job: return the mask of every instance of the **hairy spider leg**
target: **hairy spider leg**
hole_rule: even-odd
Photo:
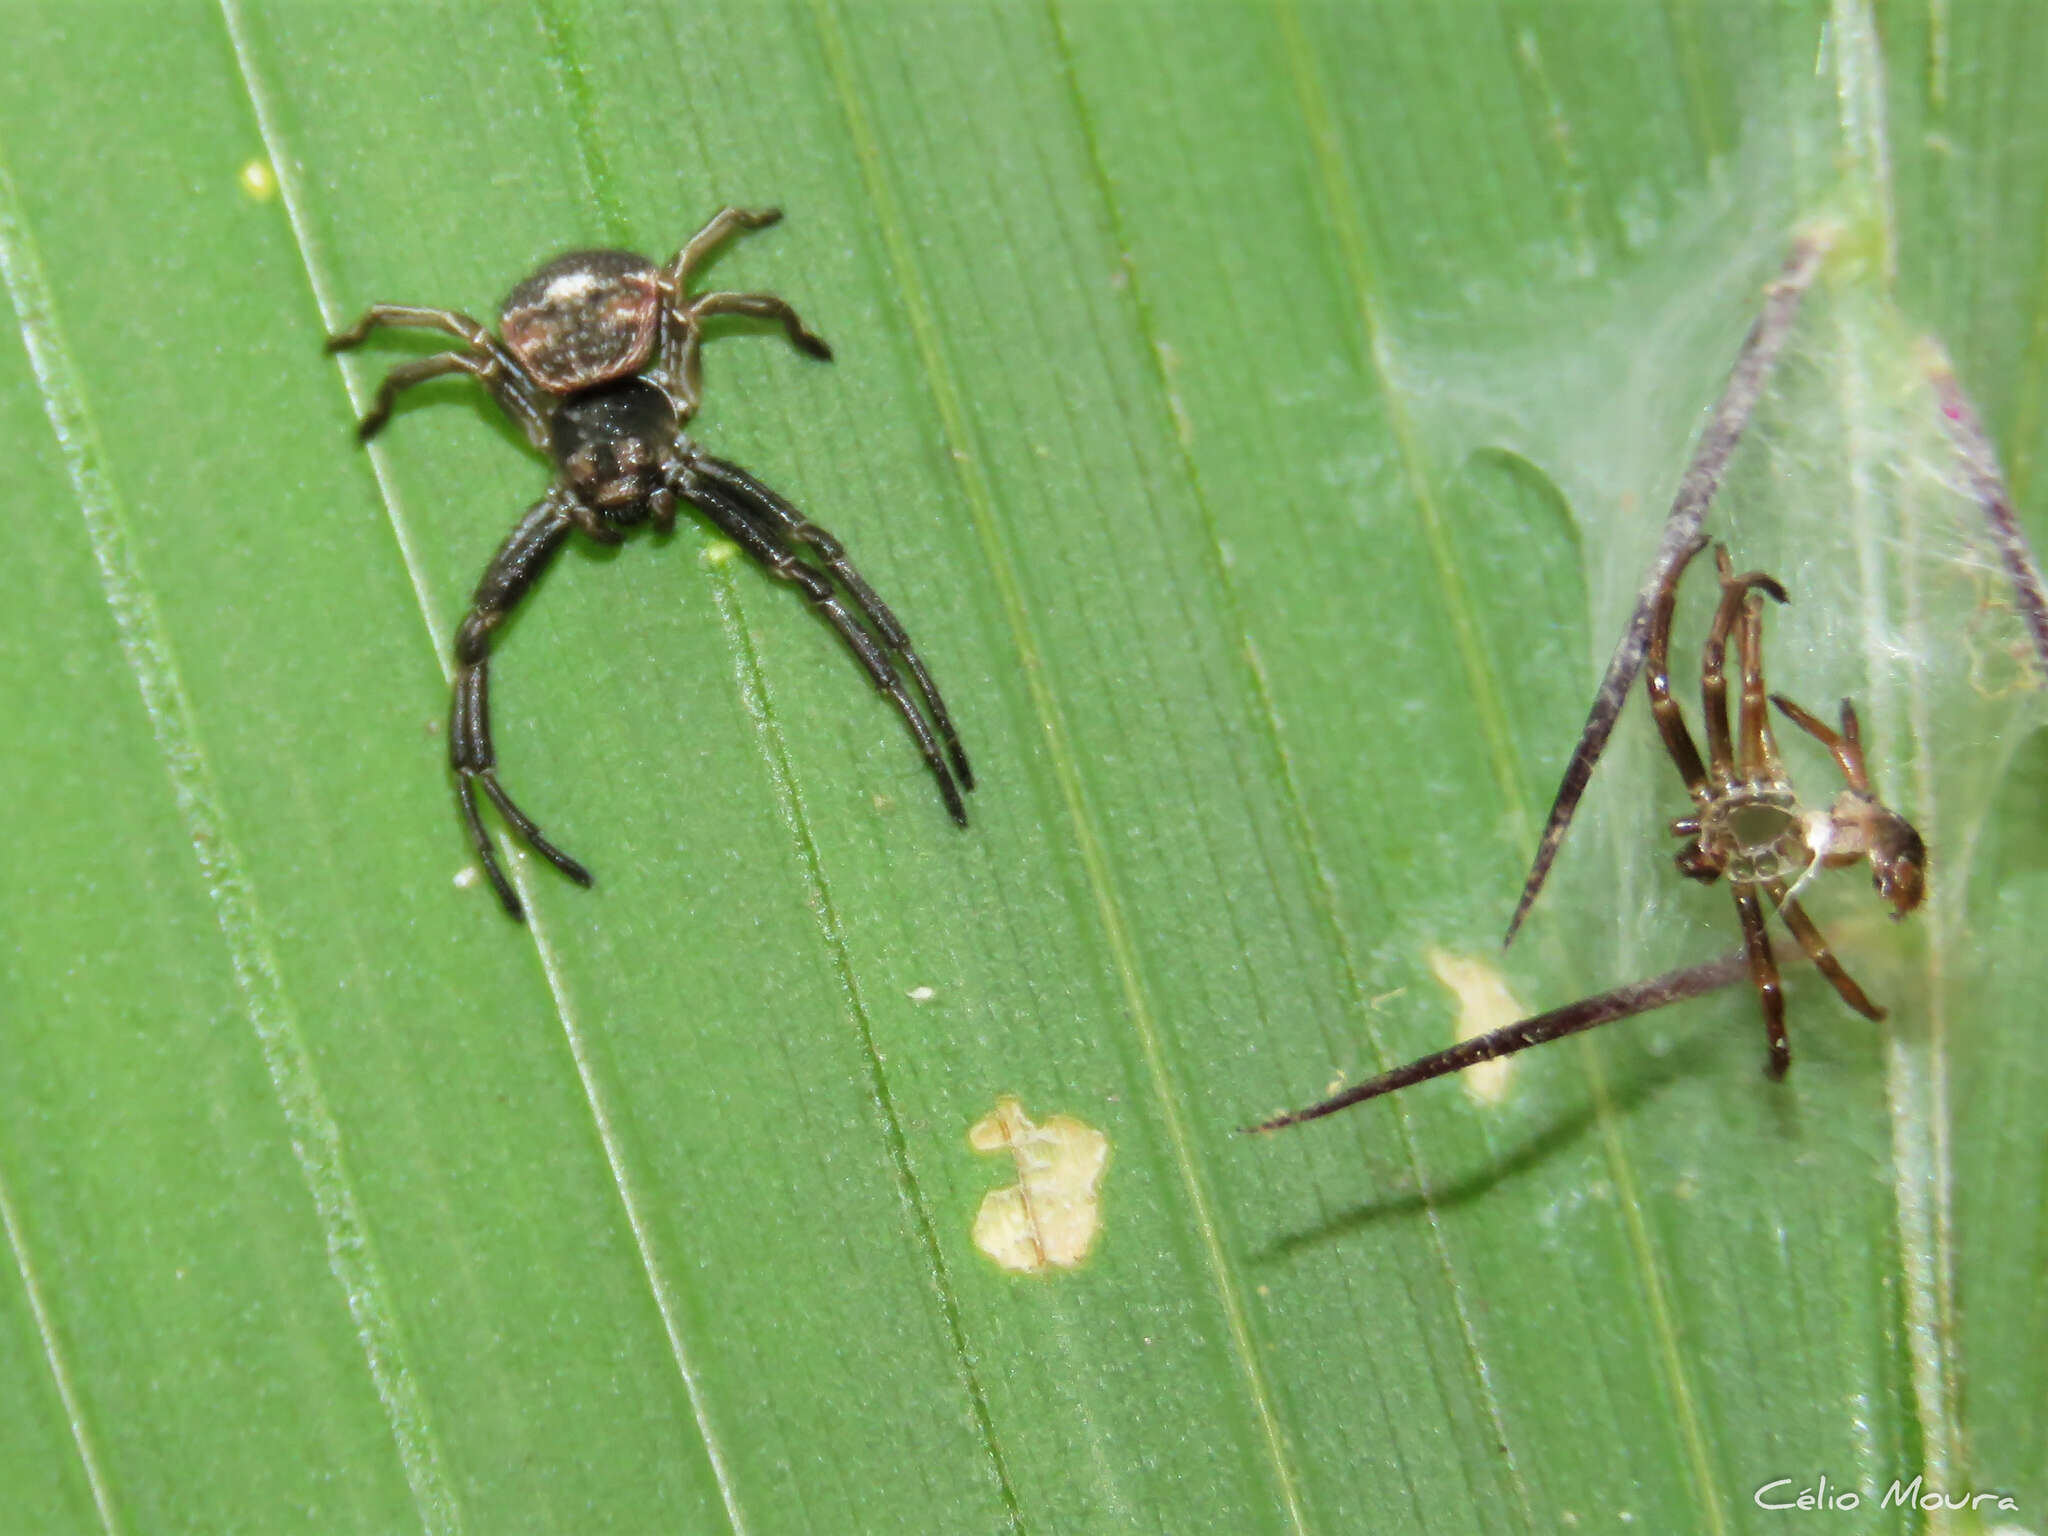
[[[591,872],[550,842],[535,822],[518,807],[497,780],[488,709],[488,663],[492,633],[531,587],[576,525],[554,491],[529,509],[494,556],[479,583],[455,643],[456,670],[450,743],[451,766],[456,776],[459,803],[481,863],[508,915],[523,920],[523,907],[502,870],[475,802],[477,784],[531,847],[579,885],[590,886]]]
[[[874,686],[891,700],[907,725],[937,784],[949,814],[960,827],[969,824],[962,796],[931,727],[917,707],[889,655],[843,603],[826,575],[806,564],[780,543],[774,531],[743,503],[688,461],[681,461],[672,469],[670,482],[676,493],[702,510],[715,525],[777,579],[798,587],[812,606],[826,618],[870,676]]]
[[[836,537],[809,519],[791,503],[737,464],[700,453],[693,466],[733,498],[766,519],[785,536],[815,553],[846,589],[865,618],[899,656],[925,698],[961,788],[971,792],[975,787],[975,777],[939,690],[901,623],[849,560]]]
[[[495,336],[472,317],[454,310],[400,305],[372,305],[351,328],[328,337],[327,349],[331,354],[360,345],[378,326],[440,329],[466,342],[468,352],[448,352],[393,367],[381,383],[371,408],[359,424],[359,437],[366,442],[385,425],[399,391],[429,379],[461,370],[478,379],[539,451],[549,451],[548,412],[525,382],[525,376]]]
[[[1322,1118],[1354,1105],[1491,1060],[1617,1020],[1645,1013],[1737,983],[1743,978],[1747,958],[1739,950],[1714,961],[1673,971],[1648,981],[1630,984],[1505,1026],[1375,1076],[1317,1104],[1242,1129],[1250,1135]]]

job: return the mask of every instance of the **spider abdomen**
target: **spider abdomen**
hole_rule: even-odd
[[[662,300],[661,269],[639,254],[613,250],[571,252],[544,265],[512,290],[501,307],[500,326],[506,347],[546,390],[561,395],[637,374],[651,359],[658,339]]]

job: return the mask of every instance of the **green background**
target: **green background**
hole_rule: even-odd
[[[1879,923],[1860,874],[1819,909],[1894,1018],[1874,1029],[1793,975],[1793,1076],[1765,1086],[1754,1001],[1737,991],[1521,1060],[1498,1107],[1441,1084],[1288,1136],[1248,1143],[1233,1128],[1449,1039],[1455,1010],[1426,953],[1488,957],[1687,445],[1796,222],[1844,206],[1855,231],[1750,471],[1795,595],[1842,566],[1836,490],[1937,463],[1939,438],[1893,422],[1913,326],[1939,331],[1990,421],[2024,509],[2037,499],[2048,326],[2048,12],[2030,4],[1253,4],[25,5],[8,0],[0,60],[0,404],[10,571],[0,635],[0,1395],[0,1500],[19,1531],[1736,1531],[1774,1527],[1751,1494],[1778,1477],[1864,1491],[1830,1529],[1921,1530],[1873,1499],[1894,1476],[2014,1494],[2025,1530],[2048,1523],[2040,996],[2048,905],[2048,747],[2011,705],[1950,722],[1929,633],[1872,720],[1882,781],[1935,842],[1936,906],[1906,930]],[[970,833],[948,825],[900,727],[802,605],[699,530],[566,556],[504,637],[495,704],[506,782],[599,880],[586,894],[522,859],[530,929],[471,884],[445,774],[446,645],[476,574],[546,472],[469,388],[428,386],[366,454],[351,421],[402,339],[336,365],[319,340],[371,299],[491,310],[510,283],[561,248],[614,243],[662,255],[722,203],[780,203],[789,219],[721,259],[718,282],[786,293],[839,351],[829,369],[740,333],[711,347],[699,440],[782,488],[843,538],[931,660],[983,776]],[[1657,823],[1684,803],[1633,708],[1555,886],[1505,968],[1524,1004],[1543,1007],[1733,942],[1726,896],[1676,888]],[[1081,1270],[1028,1280],[996,1270],[968,1238],[978,1200],[1010,1176],[965,1136],[1005,1092],[1108,1134],[1103,1237]],[[1823,710],[1834,682],[1824,639],[1775,650],[1774,680]],[[1925,765],[1946,746],[1977,772],[1935,815]]]

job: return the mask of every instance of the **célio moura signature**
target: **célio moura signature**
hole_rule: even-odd
[[[1908,1481],[1895,1478],[1876,1498],[1876,1508],[1911,1508],[1926,1512],[1992,1510],[2016,1514],[2019,1506],[2010,1495],[1997,1491],[1947,1491],[1926,1488],[1924,1472]],[[1795,1477],[1777,1478],[1757,1488],[1752,1497],[1758,1508],[1773,1511],[1810,1512],[1845,1512],[1859,1509],[1865,1501],[1865,1492],[1832,1484],[1824,1473],[1811,1484],[1802,1486]]]

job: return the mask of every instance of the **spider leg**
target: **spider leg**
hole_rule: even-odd
[[[439,329],[465,341],[468,351],[443,353],[394,367],[381,384],[371,409],[359,425],[359,436],[366,441],[385,425],[397,392],[425,380],[455,371],[467,372],[484,384],[498,404],[541,452],[549,451],[548,412],[525,383],[523,374],[495,337],[472,317],[457,311],[410,306],[372,305],[353,326],[328,338],[327,349],[331,354],[358,346],[378,327]]]
[[[780,321],[792,345],[819,360],[832,361],[830,345],[809,329],[792,306],[774,294],[721,292],[673,300],[665,318],[656,375],[676,403],[681,421],[693,418],[702,402],[702,316],[735,315]]]
[[[591,885],[590,871],[551,843],[529,816],[521,810],[497,781],[488,707],[488,663],[492,633],[539,577],[575,525],[552,492],[528,511],[493,558],[477,588],[455,643],[456,668],[450,740],[451,767],[456,776],[459,805],[480,861],[507,913],[515,919],[524,919],[523,907],[504,873],[478,811],[475,792],[478,785],[518,833],[542,856],[580,885]]]
[[[1887,1011],[1870,1000],[1837,959],[1818,928],[1796,899],[1791,896],[1783,881],[1771,881],[1764,885],[1786,924],[1805,952],[1849,1007],[1873,1021],[1883,1021]]]
[[[381,382],[371,407],[357,427],[360,440],[368,441],[386,425],[398,394],[413,385],[454,372],[464,372],[482,382],[510,418],[519,426],[535,447],[545,452],[548,446],[541,409],[520,388],[507,380],[494,360],[449,351],[393,367]]]
[[[701,335],[695,303],[685,293],[692,273],[733,237],[772,226],[783,218],[780,208],[752,210],[729,206],[720,209],[677,253],[660,275],[665,301],[657,376],[676,404],[681,421],[686,422],[695,415],[701,403]],[[829,349],[820,354],[829,357]]]
[[[1737,630],[1737,646],[1742,678],[1737,761],[1744,776],[1753,781],[1778,776],[1778,756],[1771,730],[1762,669],[1762,608],[1760,599],[1753,592],[1745,597]]]
[[[777,224],[783,216],[779,208],[755,210],[727,206],[720,209],[682,247],[665,270],[665,277],[673,293],[680,295],[693,272],[719,248],[738,234],[754,232]]]
[[[702,383],[701,366],[701,331],[694,314],[686,308],[673,307],[664,315],[657,367],[649,375],[669,394],[676,406],[679,425],[686,424],[695,417],[701,405]]]
[[[1783,1079],[1791,1060],[1784,1020],[1784,1001],[1778,969],[1771,948],[1762,908],[1753,885],[1738,881],[1730,886],[1739,912],[1751,977],[1763,1011],[1770,1048],[1765,1074],[1774,1081]]]
[[[482,371],[476,361],[464,353],[447,352],[393,367],[380,382],[371,407],[358,424],[358,438],[366,442],[376,435],[387,422],[398,394],[413,385],[454,372],[466,372],[476,377]]]
[[[807,601],[830,623],[880,692],[889,698],[903,718],[939,788],[950,817],[960,826],[968,825],[962,794],[929,724],[914,702],[888,653],[844,604],[826,575],[801,561],[740,501],[692,464],[684,463],[673,472],[674,490],[694,505],[775,578],[800,588]]]
[[[1771,700],[1791,721],[1823,744],[1830,751],[1849,786],[1862,793],[1870,793],[1867,771],[1860,735],[1860,724],[1852,703],[1845,698],[1841,705],[1842,730],[1839,734],[1784,695],[1771,694]]]
[[[1717,547],[1716,558],[1723,590],[1702,654],[1702,698],[1708,744],[1709,771],[1717,784],[1731,782],[1736,774],[1727,703],[1725,656],[1728,637],[1748,601],[1752,589],[1763,591],[1781,603],[1787,600],[1781,585],[1760,571],[1733,576],[1725,548]]]
[[[716,291],[696,296],[688,301],[688,309],[694,319],[720,315],[732,315],[776,321],[782,325],[791,345],[820,360],[832,361],[831,346],[807,326],[792,305],[778,296],[764,293]]]
[[[736,464],[702,454],[695,461],[696,469],[735,499],[769,520],[781,533],[814,552],[849,593],[862,614],[900,658],[923,694],[961,787],[969,792],[976,786],[972,770],[940,692],[902,625],[847,557],[837,538],[804,516],[798,508]]]
[[[331,352],[349,349],[361,344],[378,327],[436,329],[457,337],[472,347],[482,347],[491,340],[489,331],[479,322],[465,313],[444,308],[402,305],[374,304],[367,308],[354,325],[327,338],[327,350]]]
[[[1691,560],[1708,542],[1702,536],[1683,551],[1656,593],[1649,631],[1646,684],[1654,717],[1666,749],[1690,792],[1698,794],[1707,788],[1707,772],[1685,723],[1683,713],[1671,694],[1668,657],[1670,632],[1679,580]]]

